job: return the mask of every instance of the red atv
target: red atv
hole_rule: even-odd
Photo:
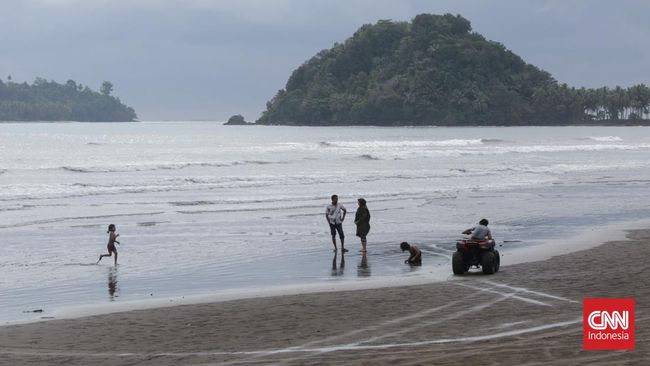
[[[452,268],[454,274],[459,275],[466,273],[472,266],[481,267],[484,274],[493,274],[499,271],[500,263],[500,256],[498,250],[495,249],[495,244],[494,240],[485,240],[481,241],[465,239],[461,239],[456,242],[457,251],[452,255]]]

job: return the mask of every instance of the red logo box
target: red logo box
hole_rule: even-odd
[[[630,298],[585,298],[583,301],[583,350],[634,350],[635,346],[634,335],[634,299]]]

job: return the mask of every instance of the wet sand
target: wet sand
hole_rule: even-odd
[[[0,364],[15,365],[40,364],[93,365],[281,364],[421,364],[452,365],[476,363],[483,365],[650,365],[650,274],[650,230],[629,231],[628,240],[612,242],[587,250],[559,256],[543,261],[504,266],[497,275],[471,274],[443,282],[417,286],[271,297],[135,311],[82,318],[0,327]],[[634,297],[636,302],[636,351],[582,351],[582,300],[586,297]]]

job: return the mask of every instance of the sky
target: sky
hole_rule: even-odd
[[[0,0],[0,78],[6,81],[9,74],[15,82],[31,82],[37,77],[63,82],[71,79],[97,90],[105,79],[114,83],[114,94],[136,110],[141,120],[225,120],[233,114],[243,114],[249,122],[257,119],[270,98],[284,86],[292,71],[318,52],[346,39],[363,24],[374,23],[381,19],[409,20],[419,13],[459,14],[471,21],[473,29],[487,38],[501,43],[530,63],[549,72],[558,80],[577,87],[628,86],[640,83],[650,84],[650,1],[642,0],[601,1],[593,0],[299,0]]]

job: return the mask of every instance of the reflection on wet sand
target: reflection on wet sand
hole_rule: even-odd
[[[114,301],[115,297],[119,297],[119,289],[117,285],[118,284],[117,275],[117,267],[112,267],[109,269],[108,276],[108,287],[109,297],[110,301]]]
[[[358,277],[369,277],[371,276],[371,272],[366,253],[363,253],[359,264],[357,269],[357,273]]]
[[[331,275],[334,276],[341,276],[344,274],[345,262],[344,254],[342,251],[341,255],[341,259],[340,264],[337,269],[337,254],[339,253],[335,253],[333,258],[332,265],[332,270]]]

